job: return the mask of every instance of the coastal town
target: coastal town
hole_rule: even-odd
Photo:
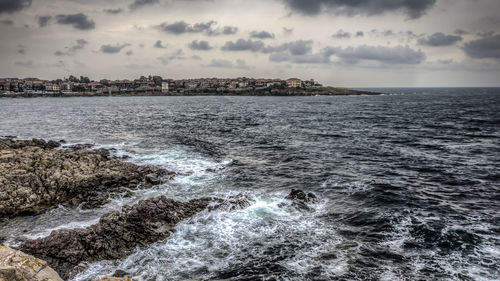
[[[286,80],[278,79],[258,79],[243,77],[228,79],[230,78],[216,78],[182,79],[178,80],[172,79],[165,79],[160,76],[143,76],[134,80],[110,80],[104,79],[95,81],[83,76],[77,77],[71,75],[67,78],[52,80],[44,80],[36,78],[0,78],[0,94],[9,95],[21,94],[40,95],[67,95],[87,93],[90,94],[106,94],[113,95],[137,93],[152,93],[169,95],[210,92],[208,93],[231,93],[261,91],[266,91],[270,93],[288,89],[317,89],[323,86],[313,79],[307,80],[303,80],[296,78],[291,78]]]

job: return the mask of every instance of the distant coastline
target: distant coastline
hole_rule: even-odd
[[[205,78],[172,80],[174,79],[164,79],[159,76],[142,76],[138,79],[132,80],[112,80],[102,79],[98,81],[93,81],[86,77],[81,76],[79,79],[71,74],[69,78],[59,79],[50,81],[36,78],[0,78],[0,97],[70,97],[101,96],[305,96],[328,95],[377,95],[377,92],[324,86],[313,79],[307,80],[292,78],[286,80],[276,79],[257,79],[244,77],[234,78]]]
[[[152,90],[141,91],[136,90],[113,92],[55,92],[48,93],[44,92],[38,93],[16,92],[4,93],[0,93],[0,97],[9,98],[26,98],[49,97],[86,97],[125,96],[211,96],[335,96],[358,95],[378,95],[383,94],[379,92],[359,90],[344,88],[322,87],[323,88],[305,89],[276,89],[270,90],[266,89],[262,90],[258,89],[254,90],[232,90],[218,91],[206,89],[190,90],[177,92],[173,91],[169,92],[156,91]]]

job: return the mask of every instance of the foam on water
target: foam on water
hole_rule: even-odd
[[[146,190],[132,191],[132,197],[118,198],[102,208],[88,211],[57,208],[34,218],[18,218],[0,226],[0,236],[36,235],[63,226],[87,225],[103,213],[144,198],[162,195],[182,200],[210,195],[224,198],[242,191],[256,200],[250,208],[233,212],[220,211],[203,213],[178,225],[177,232],[168,239],[134,251],[131,256],[118,261],[94,263],[80,278],[112,273],[118,267],[144,279],[243,279],[332,280],[499,280],[500,242],[498,235],[498,154],[500,90],[496,89],[372,89],[388,93],[382,96],[314,97],[139,97],[3,100],[0,106],[0,134],[53,139],[55,131],[64,139],[90,143],[112,144],[107,148],[117,148],[115,155],[133,157],[128,160],[141,164],[157,164],[179,173],[173,180]],[[291,188],[304,189],[326,199],[328,207],[315,206],[315,212],[298,212],[292,208],[276,208]]]
[[[247,208],[234,211],[208,211],[200,213],[193,218],[182,222],[176,226],[176,232],[166,240],[136,250],[126,258],[115,261],[105,261],[94,263],[85,271],[75,277],[74,281],[92,280],[97,277],[110,275],[117,269],[122,269],[134,276],[134,280],[198,280],[215,279],[228,274],[242,277],[255,278],[269,269],[280,268],[275,273],[276,278],[287,276],[293,279],[306,276],[312,272],[317,272],[324,277],[337,275],[344,272],[346,265],[339,259],[322,259],[341,241],[336,233],[324,225],[317,217],[321,212],[322,204],[313,205],[317,211],[309,212],[299,211],[289,205],[288,200],[281,199],[285,196],[281,194],[254,197],[254,203]],[[262,265],[255,264],[255,260],[260,260]]]
[[[177,173],[174,179],[164,184],[147,189],[129,189],[126,197],[124,193],[114,196],[107,204],[91,210],[84,210],[80,208],[67,208],[63,206],[59,206],[37,216],[29,217],[19,217],[8,221],[2,225],[2,233],[8,245],[18,245],[27,239],[34,239],[48,236],[52,231],[65,228],[69,229],[87,227],[98,222],[99,218],[104,214],[111,211],[120,210],[123,206],[133,204],[143,199],[164,195],[181,200],[185,200],[223,191],[214,189],[206,190],[207,183],[219,176],[222,169],[230,164],[231,160],[215,161],[192,152],[187,151],[178,146],[162,150],[149,150],[137,152],[133,149],[135,143],[121,142],[116,144],[96,145],[92,148],[97,149],[101,148],[110,149],[112,154],[117,157],[128,156],[130,161],[139,165],[157,165]],[[84,143],[80,142],[73,142],[63,145],[67,146]]]

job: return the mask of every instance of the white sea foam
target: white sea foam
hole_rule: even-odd
[[[122,269],[134,276],[134,280],[175,280],[184,279],[201,280],[213,277],[222,272],[230,271],[236,268],[250,266],[256,260],[273,258],[273,255],[283,255],[287,257],[277,263],[297,275],[306,274],[319,266],[323,269],[323,276],[335,276],[345,271],[346,265],[340,259],[324,260],[318,258],[323,254],[331,252],[340,240],[334,231],[325,226],[316,217],[322,208],[321,204],[314,206],[318,211],[312,213],[300,212],[285,204],[289,201],[282,199],[284,194],[276,194],[272,196],[255,197],[254,203],[247,208],[230,212],[224,211],[203,212],[188,220],[182,222],[176,226],[176,232],[166,240],[158,242],[146,247],[137,249],[129,256],[121,260],[97,262],[76,277],[75,281],[91,280],[96,277],[110,275],[115,269]],[[266,254],[265,251],[279,251]]]
[[[110,211],[119,210],[125,205],[133,204],[140,200],[161,195],[165,195],[181,200],[202,196],[209,192],[205,188],[208,182],[220,176],[223,169],[230,164],[232,160],[217,161],[186,150],[179,146],[161,150],[154,150],[137,152],[133,149],[134,143],[122,142],[115,144],[94,145],[94,149],[104,148],[111,149],[114,156],[129,156],[128,161],[141,165],[157,165],[178,173],[172,181],[147,189],[133,189],[129,191],[127,196],[119,195],[111,199],[109,203],[94,209],[88,210],[77,208],[67,208],[60,206],[38,216],[27,218],[18,218],[10,221],[2,226],[2,233],[6,239],[6,243],[13,246],[18,245],[26,239],[34,239],[47,236],[54,230],[66,228],[70,229],[89,226],[96,223],[101,216]],[[83,142],[66,143],[65,146],[85,143]],[[212,192],[216,191],[214,187]]]

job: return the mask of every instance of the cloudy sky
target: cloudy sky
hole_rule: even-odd
[[[71,74],[88,76],[92,79],[136,78],[141,75],[157,74],[165,78],[232,77],[279,78],[297,77],[304,79],[314,78],[327,85],[354,87],[387,86],[500,86],[500,0],[251,0],[0,0],[0,77],[35,77],[50,79],[66,77]]]

